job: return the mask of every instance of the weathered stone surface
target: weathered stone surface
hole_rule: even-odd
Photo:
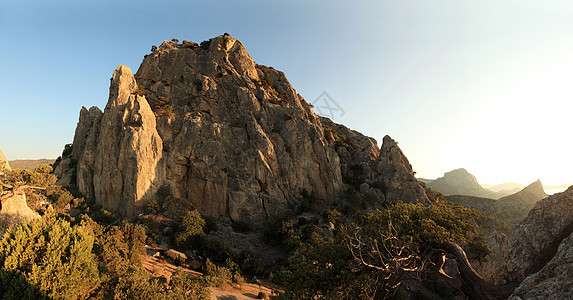
[[[162,142],[156,130],[156,121],[155,116],[144,96],[134,94],[137,89],[137,84],[129,68],[125,66],[120,66],[114,72],[111,84],[109,100],[101,120],[101,124],[97,146],[95,153],[93,184],[95,199],[105,207],[129,216],[136,214],[135,206],[147,196],[151,197],[158,187],[153,185],[156,175],[156,167],[159,160],[162,156]]]
[[[573,186],[563,192],[549,196],[536,203],[535,207],[523,221],[516,225],[514,229],[504,241],[503,263],[498,266],[498,270],[492,277],[495,283],[521,282],[528,276],[540,270],[559,253],[558,246],[568,236],[573,232]],[[570,246],[562,246],[566,248]],[[566,249],[562,251],[570,251]]]
[[[573,234],[571,234],[561,242],[554,257],[539,271],[527,277],[516,289],[513,294],[509,299],[515,300],[522,299],[570,299],[573,294]]]
[[[10,170],[10,166],[6,158],[3,154],[1,148],[0,149],[0,174],[3,174],[3,170],[6,169]]]
[[[173,249],[168,249],[165,253],[166,256],[176,262],[184,262],[187,260],[187,256],[183,253],[175,250]]]
[[[423,188],[414,176],[412,167],[406,157],[393,139],[388,136],[384,136],[382,147],[381,146],[380,154],[376,160],[375,167],[376,173],[375,177],[384,184],[386,190],[385,194],[386,200],[393,203],[399,201],[412,203],[419,202],[429,204],[430,202]]]
[[[14,224],[21,223],[33,219],[40,218],[40,216],[34,211],[28,207],[26,200],[25,192],[19,188],[3,193],[0,197],[0,237],[4,232],[4,231]]]
[[[65,157],[55,172],[61,178],[59,183],[65,185],[76,183],[79,189],[83,194],[101,204],[107,209],[129,216],[136,214],[136,206],[152,196],[159,186],[154,184],[156,177],[156,166],[162,155],[162,143],[156,129],[156,118],[144,96],[136,94],[137,84],[129,68],[125,66],[120,66],[114,71],[111,83],[109,100],[104,113],[94,106],[89,110],[82,108],[70,155]]]
[[[127,215],[138,213],[133,204],[154,196],[158,186],[169,186],[171,193],[171,202],[189,203],[203,213],[221,219],[259,224],[270,216],[283,213],[301,199],[301,190],[311,192],[327,204],[339,199],[349,183],[366,183],[362,191],[377,204],[387,201],[428,201],[423,189],[414,178],[411,166],[394,141],[387,136],[380,151],[375,140],[315,114],[310,106],[292,87],[283,73],[272,68],[256,64],[239,41],[226,34],[202,43],[201,48],[189,43],[165,42],[145,58],[134,78],[123,66],[114,72],[109,101],[103,114],[98,109],[82,110],[71,153],[60,165],[57,171],[62,181],[69,175],[68,184],[76,182],[81,191],[108,209]]]

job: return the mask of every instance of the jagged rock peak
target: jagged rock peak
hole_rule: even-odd
[[[130,98],[129,96],[137,90],[137,84],[130,68],[124,65],[120,65],[114,70],[111,82],[110,89],[110,93],[109,100],[105,108],[126,104]]]
[[[144,96],[135,93],[138,87],[129,67],[119,66],[113,73],[108,102],[103,113],[95,106],[89,109],[82,108],[71,151],[64,151],[62,163],[56,168],[56,174],[61,178],[59,184],[68,185],[75,183],[83,194],[101,204],[107,209],[129,216],[136,214],[136,208],[141,202],[154,196],[151,194],[159,188],[154,183],[156,176],[155,171],[157,163],[162,155],[162,143],[156,129],[156,118]]]
[[[128,67],[120,66],[114,73],[110,89],[110,97],[103,115],[98,109],[82,110],[70,156],[58,166],[57,173],[71,185],[75,181],[82,192],[108,209],[127,215],[135,215],[138,205],[155,195],[156,190],[163,186],[170,190],[168,213],[182,213],[185,209],[198,208],[202,213],[227,221],[241,221],[257,224],[273,215],[281,214],[301,201],[301,190],[312,192],[326,203],[336,201],[351,184],[358,193],[367,194],[376,203],[404,201],[428,201],[424,191],[413,176],[412,167],[394,141],[387,136],[379,149],[375,140],[315,114],[310,106],[292,87],[283,72],[256,64],[239,41],[227,35],[221,35],[199,45],[191,42],[165,42],[145,58],[134,77]]]
[[[521,192],[533,193],[538,194],[545,196],[547,195],[544,190],[543,185],[539,179],[538,180],[532,183],[520,191]]]
[[[10,170],[10,166],[6,158],[2,152],[1,147],[0,150],[0,174],[2,174],[2,170],[5,169],[6,169]]]
[[[386,135],[383,140],[379,155],[376,168],[378,174],[387,187],[386,196],[390,202],[395,202],[400,201],[413,203],[418,202],[429,204],[430,202],[423,187],[419,183],[415,177],[413,169],[411,165],[406,157],[398,146],[397,142],[393,140],[390,136]]]

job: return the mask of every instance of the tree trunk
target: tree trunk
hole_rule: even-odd
[[[488,300],[507,299],[518,285],[518,283],[511,283],[501,286],[496,286],[488,282],[475,271],[468,260],[464,250],[458,245],[454,243],[448,243],[448,251],[454,255],[455,255],[460,273],[455,278],[447,277],[451,279],[446,281],[451,285],[459,289],[467,296],[471,299]],[[458,282],[449,282],[452,280],[457,281]]]

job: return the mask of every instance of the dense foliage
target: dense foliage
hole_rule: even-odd
[[[0,299],[40,299],[44,298],[65,299],[81,299],[85,298],[104,299],[148,299],[152,298],[165,299],[208,299],[209,293],[206,288],[209,284],[205,279],[189,277],[187,273],[180,271],[175,274],[169,285],[157,278],[151,277],[142,267],[142,258],[145,253],[144,243],[146,238],[144,229],[140,226],[125,221],[118,225],[111,226],[98,224],[86,215],[76,220],[65,216],[57,217],[50,215],[34,221],[15,226],[10,231],[3,235],[0,244]]]
[[[472,239],[477,215],[474,211],[449,204],[439,204],[432,206],[399,203],[391,206],[386,210],[379,210],[359,215],[341,217],[340,213],[334,210],[327,211],[323,215],[328,222],[335,223],[335,229],[332,237],[324,234],[324,230],[312,225],[296,226],[294,220],[284,220],[272,224],[284,245],[293,244],[292,238],[301,245],[295,249],[293,256],[280,273],[280,281],[285,287],[285,291],[275,298],[280,299],[312,299],[318,297],[329,299],[382,299],[394,293],[403,280],[418,278],[425,271],[426,255],[430,250],[444,246],[448,242],[466,242]],[[310,234],[302,234],[312,228]]]
[[[16,227],[4,234],[0,242],[0,277],[2,298],[23,299],[31,299],[46,296],[59,299],[72,299],[83,298],[100,283],[100,276],[95,255],[92,251],[95,238],[90,229],[83,225],[73,226],[67,221],[52,217],[33,221]],[[21,277],[12,277],[16,273]]]

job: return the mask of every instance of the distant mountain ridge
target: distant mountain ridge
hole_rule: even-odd
[[[444,176],[432,181],[425,179],[420,181],[426,182],[427,186],[445,195],[463,195],[489,198],[496,199],[501,197],[504,195],[483,188],[477,181],[476,177],[463,168],[459,168],[451,171],[444,174]]]
[[[540,180],[537,180],[520,191],[514,194],[496,200],[488,198],[464,195],[446,195],[446,199],[460,205],[476,209],[485,213],[496,216],[511,224],[516,224],[525,218],[538,201],[546,197],[547,195],[544,190]]]
[[[14,169],[24,169],[33,170],[37,167],[44,164],[53,164],[55,161],[55,159],[39,159],[35,160],[15,160],[9,161],[10,166]]]

